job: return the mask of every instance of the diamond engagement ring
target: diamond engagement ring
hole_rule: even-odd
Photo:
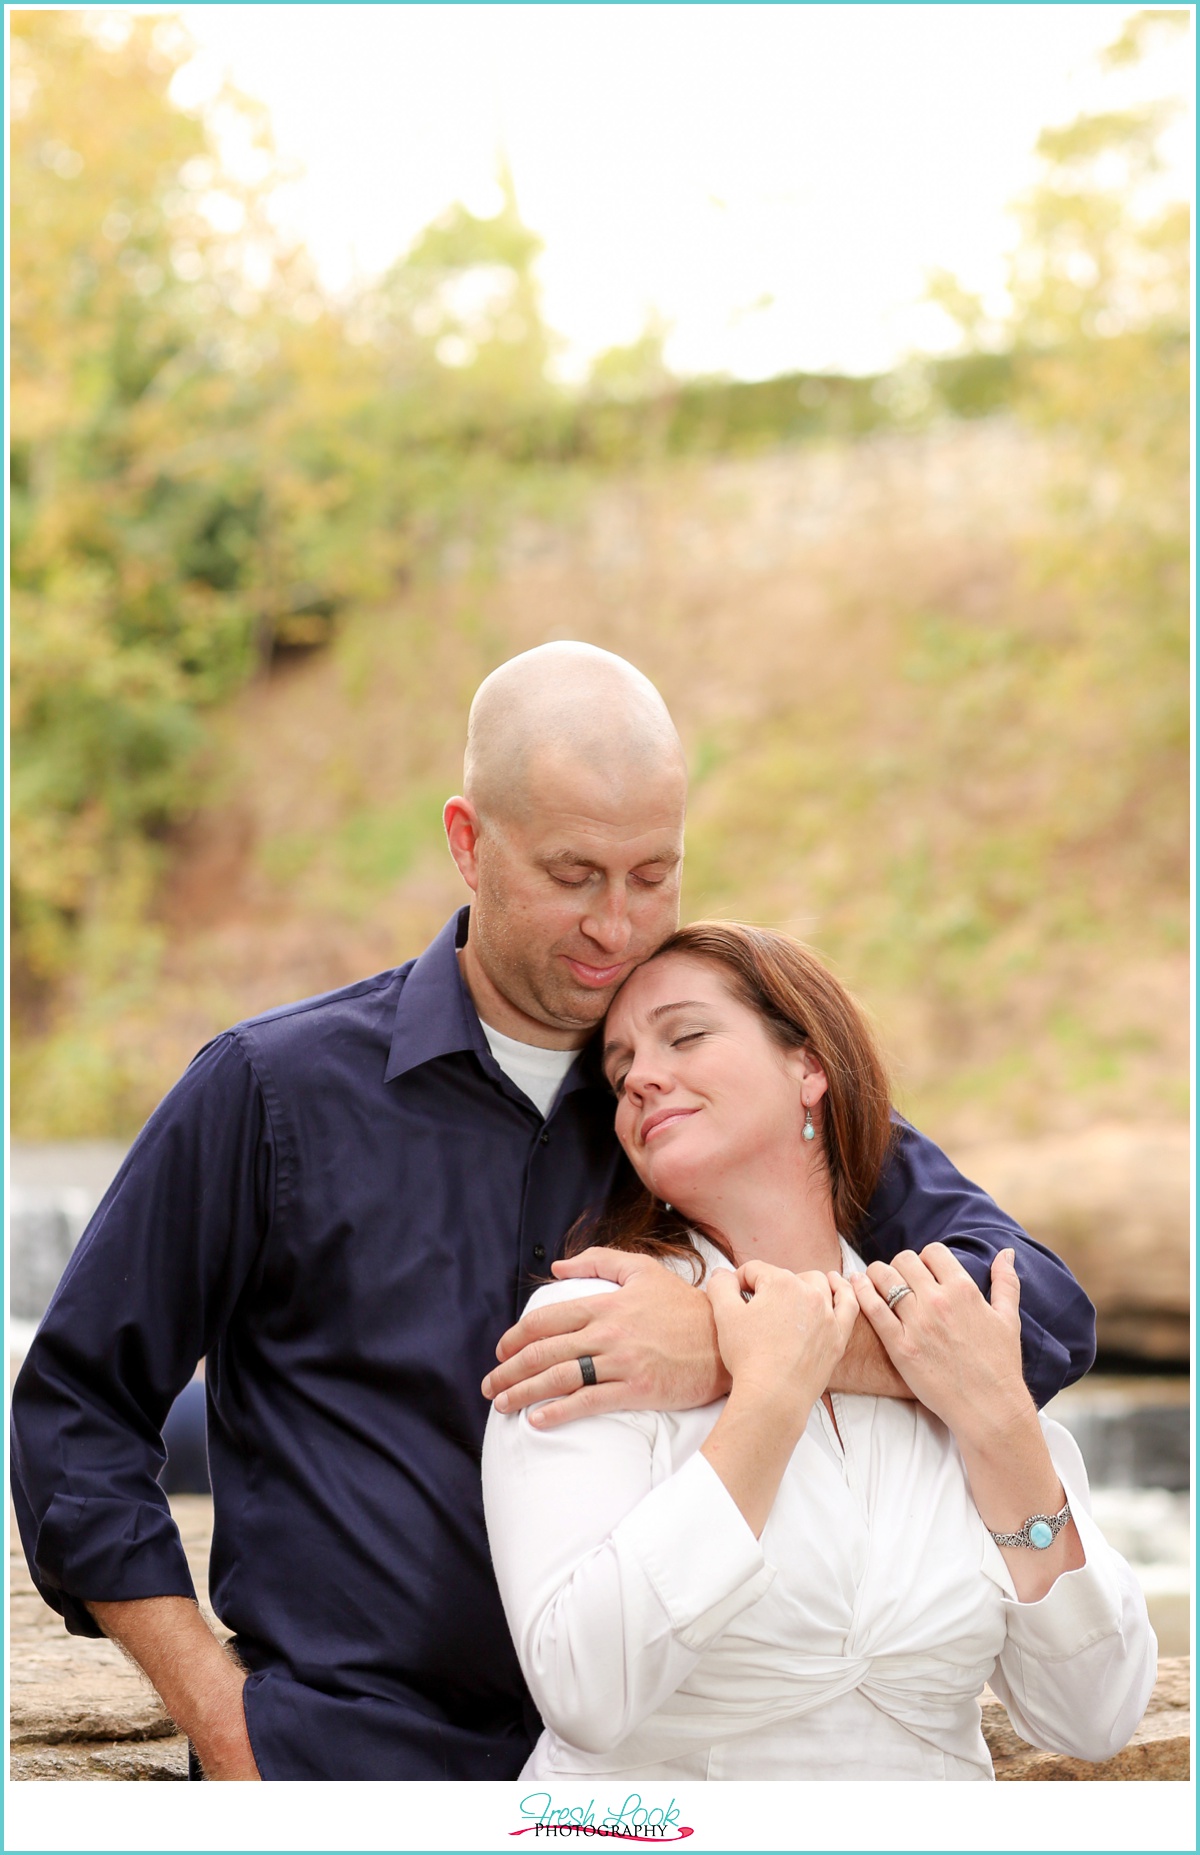
[[[886,1302],[889,1309],[893,1310],[900,1299],[914,1291],[906,1284],[901,1284],[890,1291],[886,1297]]]

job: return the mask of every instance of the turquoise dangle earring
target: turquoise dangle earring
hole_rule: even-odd
[[[805,1118],[805,1123],[803,1129],[803,1137],[805,1141],[812,1141],[815,1137],[815,1129],[812,1118],[811,1108],[806,1107]]]

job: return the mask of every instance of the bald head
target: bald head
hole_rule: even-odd
[[[583,643],[553,643],[514,657],[485,680],[471,705],[463,796],[448,799],[444,814],[448,847],[474,898],[459,966],[481,1019],[495,1031],[546,1047],[573,1048],[587,1040],[625,976],[660,945],[678,922],[687,772],[680,742],[662,699],[649,681],[622,658]]]
[[[470,709],[464,772],[464,791],[484,825],[529,819],[547,782],[583,778],[599,800],[617,802],[626,794],[650,783],[678,783],[681,795],[687,778],[680,740],[662,697],[645,676],[621,657],[584,643],[555,642],[527,651],[500,666],[481,684]]]

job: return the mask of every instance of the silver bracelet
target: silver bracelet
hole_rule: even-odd
[[[1048,1548],[1071,1516],[1068,1501],[1056,1515],[1034,1514],[1028,1518],[1018,1533],[1005,1533],[991,1532],[991,1537],[1000,1547],[1015,1548],[1030,1548],[1041,1550]]]

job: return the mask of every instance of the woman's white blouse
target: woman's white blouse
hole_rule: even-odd
[[[1020,1604],[1003,1558],[975,1510],[958,1450],[945,1425],[908,1401],[833,1393],[837,1432],[819,1400],[790,1462],[760,1542],[700,1450],[724,1402],[685,1412],[602,1414],[542,1434],[520,1416],[490,1415],[483,1452],[484,1500],[495,1572],[524,1674],[547,1726],[522,1776],[617,1774],[684,1779],[992,1779],[977,1699],[986,1681],[1004,1702],[1017,1732],[1036,1745],[1096,1761],[1113,1755],[1134,1732],[1155,1683],[1157,1649],[1138,1582],[1092,1523],[1085,1468],[1070,1434],[1043,1417],[1043,1429],[1085,1548],[1086,1566],[1061,1575],[1040,1603]],[[614,1291],[605,1281],[568,1281],[539,1289],[529,1305]],[[844,1273],[860,1273],[863,1262],[843,1244]],[[705,1243],[709,1267],[729,1266]]]

